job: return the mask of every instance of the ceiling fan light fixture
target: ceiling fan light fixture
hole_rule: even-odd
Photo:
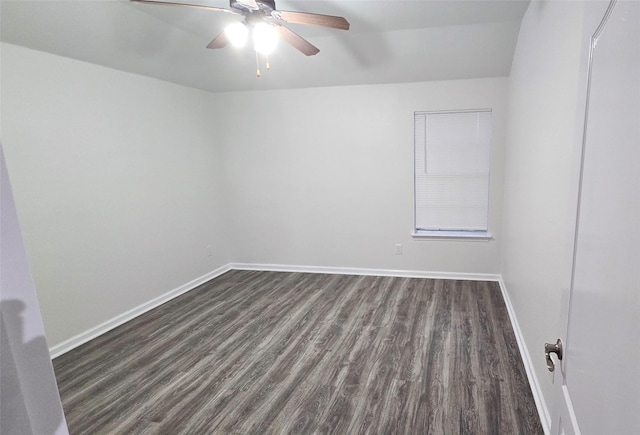
[[[343,17],[302,12],[280,10],[276,8],[276,0],[228,0],[230,8],[224,8],[200,4],[184,3],[173,0],[169,1],[159,0],[129,0],[132,2],[156,5],[174,6],[228,13],[244,17],[244,23],[238,22],[231,25],[217,35],[206,47],[210,49],[222,49],[229,44],[239,47],[245,46],[250,33],[252,37],[256,55],[267,56],[275,49],[279,38],[306,56],[312,56],[318,54],[320,50],[308,41],[291,30],[285,25],[292,24],[313,25],[328,28],[349,30],[350,26],[349,22]]]
[[[225,33],[233,46],[240,48],[245,46],[247,42],[249,34],[249,30],[245,24],[241,22],[236,22],[229,25],[225,28]]]
[[[253,29],[253,39],[255,51],[263,55],[269,55],[276,47],[278,40],[278,36],[274,27],[264,22],[260,22],[255,25]]]

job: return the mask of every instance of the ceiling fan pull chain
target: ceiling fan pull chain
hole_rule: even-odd
[[[257,51],[255,52],[256,56],[256,60],[257,74],[256,72],[257,77],[261,77],[261,74],[259,66],[259,60],[258,53]]]
[[[266,57],[266,69],[269,70],[270,70],[269,56],[268,55],[264,56]]]

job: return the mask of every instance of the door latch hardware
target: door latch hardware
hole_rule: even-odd
[[[558,360],[562,360],[563,355],[562,342],[558,338],[555,344],[549,343],[545,343],[544,350],[545,348],[545,355],[547,367],[550,372],[553,372],[555,369],[555,365],[550,355],[551,353],[555,353],[558,359]]]

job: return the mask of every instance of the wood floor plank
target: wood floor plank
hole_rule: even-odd
[[[53,360],[70,434],[263,434],[267,433],[404,434],[543,434],[498,283],[404,278],[245,271],[231,271]]]

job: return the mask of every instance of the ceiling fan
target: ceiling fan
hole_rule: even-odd
[[[350,24],[345,18],[341,17],[302,12],[286,11],[276,9],[275,0],[229,0],[230,5],[229,9],[203,5],[152,0],[130,0],[137,3],[187,7],[229,13],[244,16],[243,22],[236,22],[232,24],[214,38],[206,47],[212,49],[221,49],[230,43],[240,46],[246,43],[249,33],[253,33],[254,47],[257,53],[268,55],[275,45],[278,37],[299,51],[308,56],[317,54],[320,50],[305,39],[286,27],[282,23],[302,24],[313,25],[344,30],[349,30]]]

